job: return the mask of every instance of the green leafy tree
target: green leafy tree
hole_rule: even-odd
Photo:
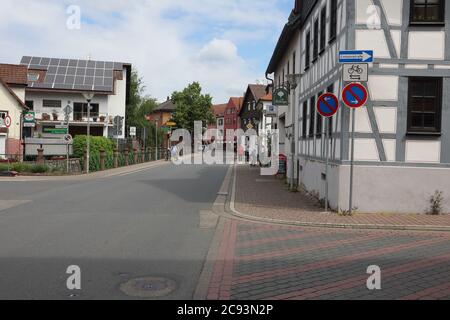
[[[145,87],[142,79],[139,75],[137,70],[133,69],[131,74],[130,91],[130,96],[129,101],[126,107],[126,127],[135,126],[137,125],[138,117],[138,111],[142,104],[144,99],[144,93]]]
[[[172,119],[177,123],[177,127],[186,129],[192,133],[194,129],[194,121],[202,121],[203,126],[214,123],[214,115],[212,111],[212,97],[208,94],[202,94],[202,88],[198,82],[194,82],[182,91],[180,92],[174,92],[172,95],[172,100],[176,108]]]

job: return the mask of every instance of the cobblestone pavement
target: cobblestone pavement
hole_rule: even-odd
[[[450,215],[433,216],[422,214],[356,214],[352,216],[341,216],[335,213],[325,213],[318,205],[317,201],[301,193],[292,193],[287,191],[287,186],[281,181],[274,177],[265,177],[260,175],[259,168],[253,168],[246,166],[236,166],[236,192],[235,207],[240,213],[258,218],[262,218],[307,223],[346,225],[363,225],[382,226],[386,225],[395,226],[425,226],[450,227]]]
[[[433,232],[381,231],[306,228],[298,227],[283,227],[222,218],[220,231],[221,239],[208,288],[207,299],[237,300],[288,299],[335,299],[358,300],[401,299],[413,300],[418,299],[450,299],[450,234]],[[381,290],[368,290],[367,281],[370,276],[367,272],[368,267],[375,265],[381,267]]]

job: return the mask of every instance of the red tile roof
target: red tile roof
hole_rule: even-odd
[[[213,107],[213,111],[216,117],[223,117],[226,109],[228,105],[229,104],[220,104],[218,105],[214,105]]]
[[[260,98],[261,101],[272,101],[273,97],[272,98],[272,93],[270,93]]]
[[[0,64],[0,79],[2,79],[6,84],[11,85],[22,85],[26,86],[28,83],[28,78],[27,74],[28,70],[26,66],[22,65]]]
[[[244,98],[242,97],[233,97],[231,98],[230,99],[229,106],[233,106],[237,109],[238,113],[242,107]]]

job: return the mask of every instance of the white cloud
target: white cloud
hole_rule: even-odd
[[[149,94],[159,99],[163,100],[175,90],[180,90],[193,81],[199,81],[206,92],[211,93],[216,102],[225,102],[229,96],[242,94],[247,83],[263,77],[263,70],[257,70],[252,60],[246,60],[239,55],[239,42],[273,37],[275,24],[279,30],[285,19],[281,13],[273,8],[277,0],[132,0],[61,1],[57,0],[2,0],[0,15],[0,62],[18,63],[22,55],[79,58],[86,58],[89,54],[94,59],[130,62],[137,68],[143,77]],[[70,30],[66,28],[67,7],[74,4],[81,7],[82,21],[81,30]],[[269,20],[277,23],[266,24]]]

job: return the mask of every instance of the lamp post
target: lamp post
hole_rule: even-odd
[[[158,125],[159,121],[157,119],[155,122],[155,161],[159,160],[158,159]]]
[[[301,75],[299,74],[287,74],[289,88],[290,90],[292,111],[293,122],[292,123],[292,129],[294,137],[294,148],[292,148],[292,144],[291,142],[292,162],[292,176],[290,182],[290,187],[292,191],[294,188],[295,166],[297,155],[298,142],[297,125],[296,126],[297,120],[297,116],[295,98],[295,91],[298,85]]]
[[[88,92],[84,93],[83,94],[83,95],[87,102],[87,116],[88,120],[87,129],[87,143],[86,168],[86,173],[89,174],[90,170],[90,116],[91,102],[94,97],[94,93]]]

